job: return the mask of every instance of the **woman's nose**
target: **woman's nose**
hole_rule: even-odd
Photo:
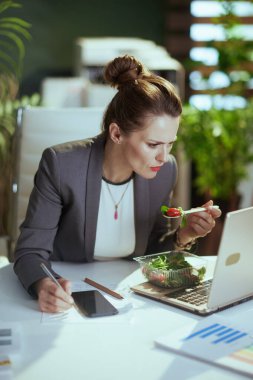
[[[168,152],[166,144],[165,146],[162,146],[156,158],[157,158],[158,161],[162,162],[166,162],[168,159]]]

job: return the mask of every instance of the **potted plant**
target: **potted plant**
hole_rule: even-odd
[[[36,94],[30,97],[24,95],[21,99],[18,95],[19,83],[21,79],[23,58],[25,54],[25,42],[31,39],[31,35],[29,31],[31,25],[19,17],[12,16],[13,9],[21,8],[21,4],[11,0],[0,1],[0,94],[0,236],[7,233],[8,196],[11,171],[11,154],[12,138],[15,130],[16,120],[16,111],[20,106],[24,106],[30,104],[37,105],[40,97]]]
[[[208,74],[202,78],[207,89],[201,92],[209,94],[213,102],[213,106],[207,110],[198,109],[188,104],[185,105],[179,137],[188,159],[192,160],[196,173],[195,183],[198,194],[217,199],[227,200],[230,209],[235,209],[239,195],[238,188],[241,181],[247,178],[247,167],[253,160],[252,144],[253,134],[253,102],[245,98],[248,88],[248,83],[252,76],[252,69],[250,64],[253,47],[253,42],[245,40],[238,28],[241,23],[240,18],[236,15],[234,2],[220,0],[222,11],[219,17],[213,19],[213,23],[223,27],[226,43],[219,41],[211,41],[207,43],[207,47],[213,47],[217,50],[218,58],[216,66],[214,70],[226,76],[228,85],[226,87],[210,88],[208,84],[210,78]],[[227,109],[215,100],[216,94],[240,96],[244,104],[243,108],[231,107]],[[211,73],[210,69],[205,71]]]
[[[247,41],[237,32],[240,24],[240,18],[236,16],[234,9],[234,2],[228,1],[220,1],[223,9],[222,15],[212,21],[216,24],[220,24],[224,30],[226,43],[219,41],[212,41],[207,43],[208,47],[215,47],[218,53],[218,59],[215,70],[227,77],[228,86],[200,91],[214,99],[216,94],[240,96],[245,105],[240,108],[234,107],[226,108],[217,102],[213,101],[213,105],[209,110],[198,109],[189,104],[185,104],[181,125],[178,136],[178,141],[181,145],[187,160],[191,161],[194,169],[193,184],[195,192],[204,201],[212,198],[215,203],[219,204],[223,212],[222,218],[218,221],[219,229],[217,239],[211,238],[217,241],[213,248],[216,252],[222,230],[222,222],[227,211],[238,209],[240,199],[239,184],[248,177],[248,167],[253,161],[253,101],[246,97],[248,90],[248,83],[252,76],[251,56],[253,49],[253,41]],[[210,75],[203,75],[202,81],[206,83],[204,88],[208,88]],[[203,72],[210,73],[210,68]],[[210,248],[208,254],[213,252]]]
[[[223,204],[226,202],[225,210],[237,210],[240,197],[238,190],[241,181],[248,178],[248,165],[253,162],[253,102],[249,102],[248,106],[242,109],[226,110],[222,109],[212,108],[207,111],[197,109],[191,106],[185,106],[178,139],[183,146],[186,157],[191,160],[194,165],[196,173],[194,183],[197,193],[207,199],[214,199]]]

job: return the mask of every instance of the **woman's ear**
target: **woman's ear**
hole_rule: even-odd
[[[121,134],[120,127],[115,123],[111,123],[109,127],[109,134],[111,139],[114,143],[119,144],[121,143]]]

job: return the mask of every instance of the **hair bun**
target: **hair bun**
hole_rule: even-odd
[[[142,77],[146,70],[142,64],[132,56],[124,55],[125,56],[115,58],[115,59],[109,62],[105,68],[104,77],[105,81],[113,87],[118,88],[124,84],[132,82],[132,84],[136,80]]]

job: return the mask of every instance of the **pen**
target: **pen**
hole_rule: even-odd
[[[112,296],[119,299],[123,299],[123,296],[122,296],[114,291],[88,278],[85,278],[83,281],[96,288],[99,289]]]
[[[63,287],[61,285],[54,276],[49,270],[44,263],[41,263],[40,266],[46,275],[60,288],[67,294]],[[74,303],[73,302],[73,306],[78,309],[77,305]]]
[[[65,292],[65,291],[57,280],[49,270],[44,263],[41,263],[40,266],[44,272],[46,275],[47,273],[48,278],[49,276],[51,280],[59,287]]]

